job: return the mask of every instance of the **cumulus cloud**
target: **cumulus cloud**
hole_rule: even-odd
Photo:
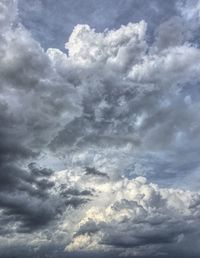
[[[111,162],[118,162],[113,166],[120,171],[130,166],[126,158],[131,162],[129,155],[142,156],[146,151],[146,156],[159,155],[177,155],[177,148],[184,150],[185,141],[196,141],[193,129],[194,122],[198,128],[197,108],[198,104],[195,99],[193,90],[188,93],[189,84],[194,84],[193,89],[198,84],[199,64],[198,57],[199,49],[186,41],[179,40],[175,43],[170,43],[161,49],[159,39],[152,46],[148,46],[145,32],[147,25],[144,21],[137,24],[129,24],[116,30],[98,33],[87,25],[80,25],[76,26],[66,45],[69,52],[69,57],[56,50],[51,49],[49,53],[56,64],[63,63],[62,67],[56,66],[60,73],[64,73],[63,68],[69,69],[70,81],[76,85],[77,94],[81,96],[82,114],[66,125],[50,143],[51,148],[58,149],[66,146],[75,148],[78,153],[81,147],[81,153],[88,156],[82,159],[83,166],[90,166],[97,158],[101,155],[103,164],[106,156],[110,155],[110,161],[106,168],[102,165],[103,169],[109,169]],[[89,148],[97,154],[92,160],[90,152]],[[79,155],[75,156],[73,161],[80,162]],[[76,72],[69,68],[69,62],[72,67],[76,67]],[[118,149],[118,156],[112,157],[113,152],[117,153]],[[163,29],[163,35],[168,32]],[[184,156],[188,155],[187,150]],[[122,162],[122,152],[124,153]],[[173,163],[170,159],[168,162]]]
[[[85,23],[76,25],[65,45],[67,51],[64,52],[56,48],[43,49],[19,20],[16,0],[2,0],[0,4],[1,11],[0,22],[1,33],[0,40],[0,185],[0,244],[3,251],[8,245],[23,246],[25,242],[31,248],[38,248],[50,245],[65,248],[67,252],[88,251],[114,252],[118,255],[157,255],[169,253],[175,254],[177,245],[181,253],[185,251],[185,243],[189,243],[190,250],[198,245],[197,241],[199,222],[199,192],[191,191],[195,187],[199,187],[199,157],[200,145],[199,88],[200,51],[197,44],[193,42],[192,32],[198,29],[183,25],[188,21],[192,22],[191,16],[184,11],[189,3],[177,5],[181,13],[160,24],[156,30],[154,37],[149,38],[148,23],[143,20],[100,32]]]
[[[148,183],[144,177],[140,177],[130,180],[126,178],[115,182],[99,182],[95,185],[93,181],[88,182],[83,176],[76,175],[76,184],[82,184],[88,188],[92,187],[95,193],[90,202],[82,208],[81,216],[73,223],[73,236],[66,248],[67,251],[87,250],[108,251],[116,249],[125,256],[128,248],[128,254],[137,255],[141,253],[145,254],[146,247],[156,247],[151,250],[154,255],[160,250],[165,250],[165,245],[179,243],[180,249],[183,239],[196,232],[196,227],[199,223],[198,221],[199,211],[198,207],[199,194],[193,192],[167,188],[159,188],[158,185]],[[65,170],[59,173],[60,180],[64,180],[66,176]]]

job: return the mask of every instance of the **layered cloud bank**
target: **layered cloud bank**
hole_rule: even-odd
[[[192,24],[197,14],[193,9],[188,13],[188,3],[177,2],[177,7],[180,13],[179,17],[174,17],[158,26],[150,39],[148,35],[148,24],[143,20],[136,23],[129,23],[118,28],[99,32],[87,25],[76,25],[65,45],[65,52],[55,48],[43,49],[22,24],[18,15],[17,1],[1,0],[0,5],[1,12],[0,19],[0,157],[0,252],[1,257],[22,256],[24,251],[31,257],[38,255],[52,257],[64,257],[63,252],[72,255],[82,252],[82,256],[97,253],[131,256],[169,255],[176,257],[183,255],[199,255],[199,215],[200,196],[199,157],[200,145],[199,88],[200,52],[198,44],[194,36],[198,28]]]

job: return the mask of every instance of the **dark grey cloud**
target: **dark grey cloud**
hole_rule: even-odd
[[[97,176],[104,177],[108,179],[109,179],[109,176],[105,173],[99,171],[92,167],[86,167],[86,171],[85,175]]]
[[[2,182],[1,180],[2,185],[0,193],[0,207],[2,214],[1,221],[7,220],[7,224],[2,225],[2,234],[6,235],[6,229],[10,227],[9,233],[30,233],[39,230],[45,229],[49,223],[52,223],[61,216],[64,211],[69,207],[76,208],[89,201],[91,194],[90,190],[84,190],[80,191],[77,189],[67,189],[67,184],[64,191],[54,189],[55,183],[49,179],[49,169],[39,169],[34,166],[34,172],[31,164],[31,170],[27,171],[18,169],[13,167],[5,167],[1,176]]]
[[[64,82],[60,76],[53,72],[50,61],[44,51],[36,41],[32,39],[31,35],[15,20],[15,15],[17,16],[15,1],[2,1],[1,6],[3,10],[2,19],[2,29],[1,46],[0,50],[1,60],[0,65],[1,69],[0,76],[1,80],[0,119],[1,123],[0,134],[0,208],[3,220],[7,218],[8,222],[7,225],[2,225],[2,232],[6,232],[6,228],[9,228],[8,232],[14,233],[17,232],[29,233],[47,226],[47,224],[59,216],[67,206],[72,206],[77,207],[84,202],[78,199],[66,201],[64,197],[59,197],[61,193],[51,193],[55,183],[49,179],[53,173],[53,169],[48,167],[37,165],[37,160],[47,145],[53,131],[55,127],[59,127],[58,118],[58,114],[63,113],[65,102],[70,109],[69,101],[59,101],[66,93],[73,90],[63,89]],[[49,74],[53,77],[50,79]],[[58,83],[59,87],[55,88]]]
[[[48,180],[48,177],[46,178],[39,179],[37,175],[32,174],[29,170],[23,170],[13,166],[5,166],[1,168],[1,181],[0,202],[0,206],[2,213],[3,218],[7,217],[9,221],[8,224],[11,223],[11,224],[18,221],[19,225],[17,230],[22,231],[31,231],[36,229],[41,226],[43,226],[53,219],[56,214],[56,207],[51,207],[49,198],[48,191],[53,187],[54,183]],[[38,207],[42,207],[39,210]]]

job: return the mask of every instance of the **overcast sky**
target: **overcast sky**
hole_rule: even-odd
[[[137,257],[196,258],[200,257],[200,101],[200,0],[194,0],[40,0],[0,0],[0,258],[86,258]]]

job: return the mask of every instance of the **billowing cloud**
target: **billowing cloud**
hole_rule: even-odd
[[[66,247],[67,251],[87,250],[110,251],[116,249],[124,255],[137,255],[142,253],[144,255],[151,251],[154,255],[164,251],[167,246],[177,243],[181,249],[183,241],[189,237],[194,237],[197,232],[196,227],[199,223],[199,194],[188,191],[176,189],[159,188],[157,185],[148,183],[144,177],[138,177],[132,180],[127,179],[123,179],[113,182],[102,182],[98,181],[98,184],[94,184],[94,181],[87,181],[86,177],[76,175],[76,184],[87,186],[88,189],[93,188],[95,191],[91,201],[83,207],[80,217],[74,222],[72,239]],[[65,170],[60,173],[60,180],[64,180],[65,176]]]
[[[1,13],[0,18],[0,122],[0,255],[5,253],[5,249],[9,246],[23,253],[24,247],[31,254],[45,251],[50,245],[61,258],[60,249],[74,255],[80,252],[88,255],[96,252],[119,255],[181,255],[195,249],[195,255],[200,253],[198,246],[200,193],[194,189],[199,189],[199,155],[200,147],[199,86],[200,51],[193,33],[197,33],[198,25],[193,28],[194,19],[198,21],[198,14],[192,9],[188,10],[189,2],[176,2],[176,8],[170,18],[161,22],[150,36],[149,23],[144,19],[135,23],[130,22],[115,29],[107,29],[100,32],[87,24],[76,24],[65,45],[65,51],[55,48],[44,49],[22,23],[16,1],[2,0],[0,4]],[[46,2],[37,1],[39,8]],[[153,1],[155,11],[159,2]]]
[[[87,25],[80,25],[76,26],[66,45],[70,56],[68,56],[55,49],[49,49],[48,53],[59,72],[63,74],[69,69],[69,80],[76,85],[77,94],[81,97],[82,114],[66,125],[55,137],[50,144],[51,149],[70,148],[76,149],[76,153],[73,158],[73,162],[82,163],[83,166],[97,165],[105,170],[116,170],[123,171],[136,164],[141,166],[140,159],[155,159],[164,157],[173,169],[181,164],[174,164],[173,155],[179,155],[176,149],[181,149],[184,159],[191,158],[189,154],[192,150],[186,150],[184,146],[189,140],[192,147],[196,146],[197,138],[195,132],[199,126],[199,120],[197,112],[198,104],[196,100],[194,90],[199,80],[199,62],[197,58],[200,54],[199,49],[188,42],[184,42],[171,38],[165,47],[161,47],[160,39],[156,38],[155,44],[148,46],[146,35],[147,24],[143,21],[137,24],[129,24],[115,31],[108,31],[101,33],[97,33]],[[168,37],[169,32],[163,29],[162,33],[159,37]],[[191,91],[189,91],[190,84],[194,85]],[[109,155],[109,162],[104,161]],[[180,157],[175,157],[177,162]],[[77,68],[72,71],[72,67]]]

